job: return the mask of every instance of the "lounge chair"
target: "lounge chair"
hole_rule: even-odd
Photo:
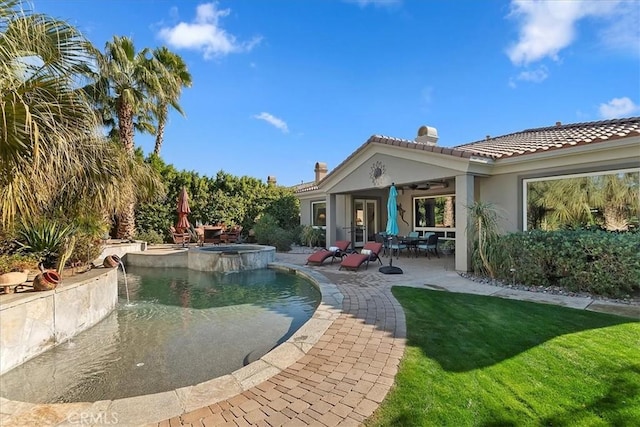
[[[336,241],[335,244],[327,249],[322,249],[313,253],[309,256],[307,260],[307,264],[313,264],[320,265],[327,259],[331,256],[331,264],[337,258],[342,258],[346,256],[348,249],[351,244],[351,241],[342,240],[340,241]]]
[[[170,226],[169,231],[173,240],[174,244],[182,244],[183,247],[189,244],[191,239],[191,234],[188,232],[182,233],[178,233],[174,226]]]
[[[360,253],[355,253],[344,257],[340,265],[340,270],[344,268],[347,269],[358,270],[361,265],[365,263],[367,268],[370,261],[378,261],[382,266],[382,262],[379,256],[384,244],[377,242],[366,242]]]

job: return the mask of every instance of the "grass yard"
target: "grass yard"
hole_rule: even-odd
[[[549,305],[481,296],[443,292],[395,286],[392,291],[405,310],[407,327],[407,347],[393,388],[374,416],[367,421],[368,426],[640,426],[640,322],[633,319]]]

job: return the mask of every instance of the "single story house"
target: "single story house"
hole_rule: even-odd
[[[296,185],[295,192],[301,203],[301,224],[325,228],[327,246],[337,240],[352,240],[356,248],[375,238],[375,234],[385,230],[387,221],[387,200],[391,183],[397,188],[398,223],[401,235],[412,231],[437,233],[443,240],[455,240],[455,269],[469,272],[471,243],[466,231],[468,216],[467,207],[475,201],[492,203],[500,212],[500,227],[505,232],[523,231],[533,227],[550,227],[554,220],[549,214],[563,211],[562,197],[577,197],[568,190],[555,190],[555,205],[551,206],[552,191],[547,186],[557,183],[579,182],[578,191],[587,194],[586,182],[592,179],[623,178],[633,198],[624,205],[619,228],[637,227],[640,214],[640,117],[562,125],[559,121],[553,126],[531,129],[452,147],[439,147],[437,129],[422,125],[415,140],[373,135],[334,169],[329,172],[325,163],[319,162],[315,164],[315,181]],[[584,213],[591,218],[600,215],[595,204]],[[535,196],[546,202],[536,204]]]

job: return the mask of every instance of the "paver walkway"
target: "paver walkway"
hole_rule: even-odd
[[[342,313],[333,323],[312,349],[296,363],[257,386],[235,397],[159,423],[161,427],[181,425],[206,426],[304,426],[308,425],[325,426],[358,426],[368,417],[372,415],[391,387],[404,351],[405,324],[404,315],[400,306],[391,294],[389,286],[367,277],[375,271],[378,276],[377,266],[358,272],[337,272],[338,264],[312,267],[333,281],[344,295]],[[279,255],[277,260],[303,265],[307,255]]]
[[[406,327],[403,310],[390,292],[393,285],[413,286],[550,303],[576,308],[613,312],[640,318],[640,307],[594,301],[587,298],[540,294],[480,284],[464,279],[453,270],[453,257],[427,260],[423,257],[415,259],[401,257],[393,262],[405,270],[403,275],[385,275],[378,272],[378,265],[370,265],[368,269],[355,272],[338,270],[338,264],[309,267],[321,273],[336,285],[344,296],[342,308],[343,312],[309,352],[296,363],[268,380],[235,397],[159,423],[159,427],[190,426],[307,426],[358,426],[374,412],[392,386],[405,345]],[[304,265],[308,253],[278,254],[276,261]]]

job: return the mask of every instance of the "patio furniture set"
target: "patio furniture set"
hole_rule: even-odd
[[[425,251],[425,256],[430,257],[430,254],[434,254],[439,258],[438,244],[439,238],[435,233],[427,233],[423,236],[419,236],[417,232],[412,232],[407,236],[388,236],[384,233],[379,233],[376,235],[375,242],[366,242],[360,252],[350,248],[352,242],[344,240],[335,242],[334,246],[317,251],[310,255],[307,260],[307,264],[322,265],[327,259],[331,259],[331,265],[336,259],[340,258],[340,271],[344,268],[357,271],[363,264],[367,269],[369,262],[377,261],[382,265],[381,256],[388,256],[393,257],[394,253],[398,259],[400,252],[406,249],[408,256],[413,255],[417,257],[421,250]]]
[[[229,226],[221,224],[215,225],[205,225],[197,227],[193,227],[189,230],[182,233],[177,232],[174,226],[170,226],[170,233],[175,244],[181,244],[183,247],[189,244],[191,240],[195,240],[199,246],[204,246],[205,243],[218,244],[222,244],[237,243],[241,237],[242,226],[237,225]]]

